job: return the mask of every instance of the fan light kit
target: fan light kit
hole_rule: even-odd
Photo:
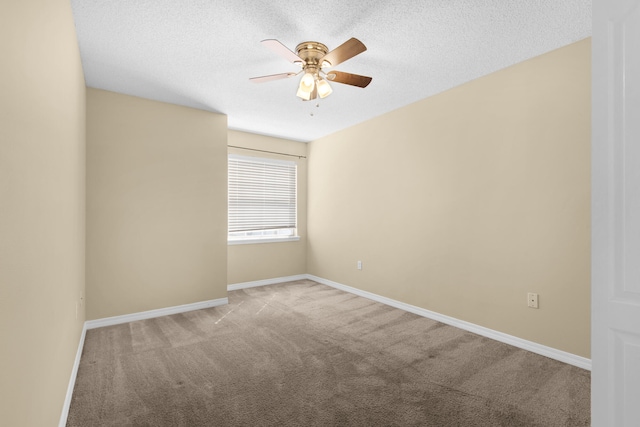
[[[332,88],[328,81],[364,88],[372,81],[371,77],[337,71],[323,71],[323,69],[331,68],[365,51],[367,47],[356,38],[352,38],[330,52],[324,44],[312,41],[304,42],[297,45],[295,54],[281,43],[274,39],[263,40],[261,43],[290,62],[301,67],[301,71],[297,73],[290,72],[251,78],[252,82],[259,83],[293,77],[304,73],[300,81],[296,95],[304,101],[314,100],[318,97],[324,98],[332,93]]]

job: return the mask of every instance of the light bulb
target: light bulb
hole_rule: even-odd
[[[312,90],[315,79],[312,73],[306,72],[302,78],[301,81],[301,88],[303,84],[305,88],[309,88],[309,92],[310,91]]]
[[[324,98],[332,93],[332,89],[328,82],[322,79],[318,81],[317,86],[318,94],[320,98]]]

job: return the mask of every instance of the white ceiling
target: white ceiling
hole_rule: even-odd
[[[363,0],[357,1],[237,0],[71,0],[87,86],[227,114],[229,128],[302,141],[311,141],[511,65],[582,39],[591,35],[591,0]],[[303,102],[295,96],[299,77],[258,84],[249,81],[250,77],[300,70],[259,43],[262,39],[276,38],[292,50],[302,41],[318,41],[333,49],[351,37],[360,39],[369,50],[335,67],[340,71],[372,76],[373,82],[365,89],[333,83],[334,93],[320,101]]]

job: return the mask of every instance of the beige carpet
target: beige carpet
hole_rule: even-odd
[[[88,331],[68,419],[68,426],[482,426],[588,426],[590,422],[590,372],[307,280],[229,292],[230,305]]]

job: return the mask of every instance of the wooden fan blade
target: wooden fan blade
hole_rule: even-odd
[[[262,83],[270,81],[282,79],[292,77],[296,75],[296,73],[288,72],[290,73],[283,73],[271,75],[256,77],[250,78],[250,82],[251,81],[255,83]]]
[[[351,38],[327,54],[322,58],[320,63],[322,64],[322,61],[326,61],[330,63],[332,68],[343,62],[367,50],[366,46],[362,42],[355,38]]]
[[[297,55],[280,42],[274,39],[267,39],[261,41],[262,44],[291,63],[301,63],[305,62]]]
[[[329,81],[365,88],[372,81],[371,77],[348,73],[337,71],[331,71],[327,73],[326,77]]]

